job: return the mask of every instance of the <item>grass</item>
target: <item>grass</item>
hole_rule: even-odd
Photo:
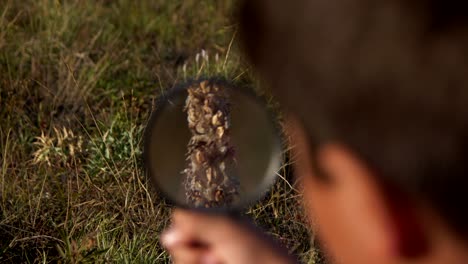
[[[181,81],[202,76],[220,76],[237,82],[256,83],[249,68],[242,60],[236,48],[236,25],[231,20],[235,1],[195,0],[131,1],[27,0],[23,1],[2,0],[0,6],[0,263],[44,263],[48,262],[71,263],[101,262],[134,263],[144,262],[165,263],[171,261],[159,243],[159,234],[169,223],[170,206],[153,192],[146,181],[142,167],[142,134],[154,100],[160,93]],[[299,203],[298,194],[286,178],[290,179],[289,165],[285,163],[279,180],[265,199],[249,209],[246,214],[307,263],[320,263],[320,255],[310,242],[308,229]]]

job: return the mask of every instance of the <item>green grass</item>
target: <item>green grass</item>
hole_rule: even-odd
[[[0,0],[0,263],[37,263],[54,262],[69,263],[102,262],[135,263],[143,262],[164,263],[169,262],[169,257],[159,244],[159,234],[169,223],[170,206],[154,193],[146,182],[142,168],[142,134],[154,100],[161,92],[186,79],[208,76],[220,76],[237,82],[255,83],[250,70],[240,57],[236,47],[236,25],[232,21],[233,1],[200,0],[116,1]],[[316,263],[320,262],[318,251],[311,247],[307,225],[301,210],[297,193],[287,180],[279,179],[269,195],[245,213],[306,262]],[[289,166],[285,165],[281,173],[283,177],[290,177]],[[203,49],[209,56],[200,56]]]

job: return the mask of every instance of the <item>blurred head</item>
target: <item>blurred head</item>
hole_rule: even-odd
[[[243,47],[250,60],[290,117],[289,126],[297,155],[296,170],[301,180],[312,217],[317,223],[318,231],[332,255],[346,263],[390,263],[399,259],[434,260],[452,257],[454,261],[463,257],[458,252],[465,246],[468,235],[468,211],[465,207],[468,183],[468,13],[468,5],[465,1],[343,0],[312,0],[280,1],[258,0],[245,2],[240,11],[240,28]]]

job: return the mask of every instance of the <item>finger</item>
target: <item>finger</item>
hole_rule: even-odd
[[[219,263],[219,261],[214,261],[214,259],[209,252],[208,248],[194,247],[188,244],[183,243],[179,243],[171,246],[172,247],[167,248],[169,253],[172,258],[174,263],[197,263],[210,264]]]
[[[173,260],[173,263],[178,264],[203,264],[203,252],[197,249],[193,250],[189,248],[178,248],[177,250],[171,251],[170,252],[171,256]]]
[[[216,256],[211,252],[207,252],[207,253],[202,255],[201,263],[204,264],[223,264],[223,262]]]
[[[200,252],[176,252],[173,254],[171,254],[173,263],[177,264],[181,263],[186,264],[186,263],[207,264],[225,264],[220,259],[216,257],[212,254]]]
[[[193,239],[207,244],[220,243],[236,240],[244,240],[248,238],[264,239],[269,240],[254,224],[245,219],[236,218],[236,219],[225,215],[206,212],[202,212],[191,210],[178,209],[173,212],[173,224],[184,233],[188,235]]]
[[[204,212],[199,212],[190,210],[176,209],[173,214],[173,222],[175,226],[184,232],[196,238],[202,237],[206,239],[216,238],[217,241],[220,237],[228,237],[237,233],[244,228],[241,224],[224,215]]]
[[[160,240],[163,246],[168,249],[173,248],[180,244],[182,244],[184,240],[182,236],[184,236],[176,228],[172,227],[170,227],[170,228],[164,231],[160,236]]]
[[[168,249],[174,248],[182,246],[186,246],[197,247],[197,245],[202,243],[200,243],[196,241],[194,236],[192,236],[190,232],[187,232],[182,229],[177,227],[178,226],[174,225],[173,226],[163,232],[160,237],[160,240],[163,246]]]

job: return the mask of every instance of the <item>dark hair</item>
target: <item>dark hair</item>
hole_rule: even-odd
[[[461,1],[386,0],[382,1],[364,0],[317,1],[301,0],[292,1],[246,0],[240,11],[240,29],[242,44],[251,61],[286,110],[294,112],[302,121],[313,142],[317,144],[332,140],[341,142],[361,156],[384,182],[395,186],[409,195],[429,203],[457,231],[467,237],[468,210],[465,203],[468,191],[468,2]]]

